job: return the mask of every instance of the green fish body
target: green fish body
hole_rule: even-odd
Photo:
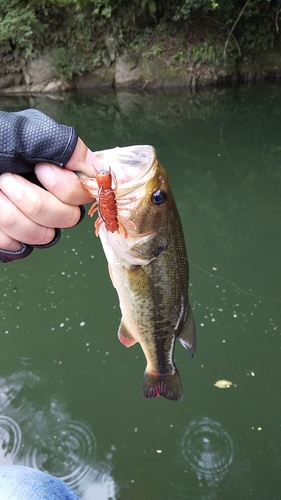
[[[131,183],[124,182],[119,184],[120,203],[118,213],[126,232],[120,227],[118,231],[110,234],[102,223],[99,234],[109,266],[110,276],[118,294],[122,318],[118,333],[119,340],[128,348],[139,342],[146,358],[147,364],[143,380],[143,395],[147,398],[162,396],[171,400],[180,400],[183,395],[182,384],[173,357],[175,342],[177,338],[192,357],[196,346],[196,337],[193,317],[188,297],[188,262],[181,222],[165,170],[157,160],[155,150],[150,146],[134,146],[136,155],[139,149],[144,158],[147,152],[147,159],[140,160],[145,163],[145,175],[139,176],[138,182],[130,175]],[[118,181],[120,177],[118,169],[111,160],[110,165]],[[130,165],[122,169],[122,176]],[[121,151],[129,148],[117,148]]]

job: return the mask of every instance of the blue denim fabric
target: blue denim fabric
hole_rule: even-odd
[[[15,465],[0,466],[0,499],[3,500],[79,500],[70,487],[66,485],[63,481],[50,475],[28,467]]]

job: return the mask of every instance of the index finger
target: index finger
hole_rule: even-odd
[[[35,168],[35,173],[39,181],[47,190],[64,203],[71,205],[82,205],[91,202],[93,198],[89,194],[83,187],[79,181],[77,175],[72,171],[58,167],[52,164],[44,163],[38,163]]]

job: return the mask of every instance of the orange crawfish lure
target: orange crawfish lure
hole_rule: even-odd
[[[109,170],[99,170],[95,169],[96,176],[95,179],[98,185],[98,191],[95,196],[96,200],[90,208],[88,213],[91,217],[98,211],[98,217],[95,222],[95,234],[98,235],[101,224],[104,222],[106,230],[112,233],[118,231],[121,226],[123,230],[125,238],[127,238],[128,234],[125,224],[128,224],[135,229],[136,227],[132,221],[124,219],[118,215],[118,207],[126,205],[135,200],[135,198],[121,199],[116,198],[116,193],[118,186],[116,176],[110,167]],[[90,178],[78,179],[82,182],[84,180],[93,180]],[[84,185],[85,188],[90,192],[92,192],[89,187]],[[127,210],[134,211],[133,209],[125,209]]]

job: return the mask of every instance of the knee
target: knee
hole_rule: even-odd
[[[0,499],[3,500],[43,500],[41,499],[51,500],[55,498],[65,500],[79,500],[71,488],[62,481],[61,480],[43,472],[28,467],[16,465],[0,466]]]

